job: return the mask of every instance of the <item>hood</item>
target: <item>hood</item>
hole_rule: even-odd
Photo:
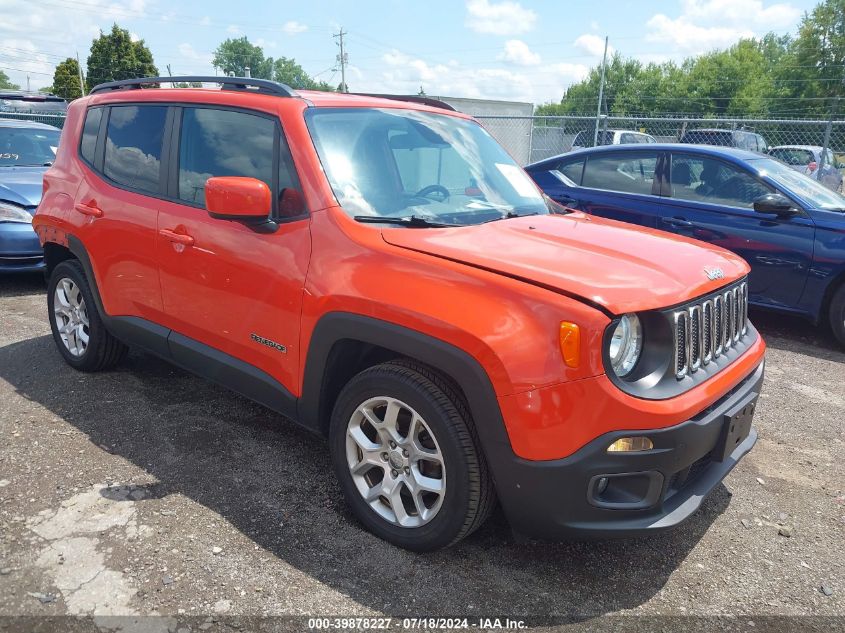
[[[746,274],[750,268],[742,258],[721,248],[666,233],[578,213],[566,215],[532,216],[458,228],[432,229],[391,228],[382,230],[383,239],[392,245],[460,262],[516,278],[585,300],[615,314],[667,307],[687,301],[716,289]],[[710,280],[705,269],[720,268],[724,278]]]
[[[27,207],[33,207],[39,204],[42,196],[43,176],[48,167],[0,167],[0,199],[19,205]]]

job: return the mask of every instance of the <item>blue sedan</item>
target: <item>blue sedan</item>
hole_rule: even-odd
[[[0,273],[35,271],[44,269],[43,252],[38,239],[31,225],[32,215],[41,199],[43,174],[55,159],[61,131],[54,127],[40,123],[0,118]]]
[[[599,147],[572,152],[529,165],[525,170],[548,195],[563,205],[604,217],[660,229],[719,245],[744,257],[751,266],[748,300],[756,306],[802,315],[816,322],[829,322],[838,340],[845,346],[845,198],[770,157],[738,149],[682,144],[658,144]]]

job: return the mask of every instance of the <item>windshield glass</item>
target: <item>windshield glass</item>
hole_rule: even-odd
[[[831,210],[845,210],[845,198],[816,181],[778,161],[768,158],[749,160],[754,167],[758,169],[761,176],[768,176],[808,202],[815,208]]]
[[[0,166],[43,166],[51,164],[55,160],[56,152],[59,142],[60,130],[8,127],[0,127]]]
[[[399,217],[417,216],[443,223],[459,225],[475,224],[516,214],[544,214],[549,212],[542,195],[527,175],[485,130],[475,122],[455,117],[411,110],[363,108],[314,108],[307,112],[307,123],[328,179],[341,206],[351,217],[364,215]]]

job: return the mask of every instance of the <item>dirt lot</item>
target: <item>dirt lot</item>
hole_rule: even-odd
[[[160,614],[191,623],[179,630],[207,630],[218,617],[276,615],[509,616],[589,622],[598,615],[742,615],[745,625],[765,614],[840,616],[826,621],[827,631],[845,623],[845,353],[803,321],[763,314],[751,314],[769,344],[767,381],[756,419],[761,441],[692,519],[676,530],[647,540],[597,543],[525,544],[515,542],[500,516],[457,547],[431,555],[416,555],[393,548],[364,532],[349,513],[338,492],[324,442],[254,404],[137,351],[117,371],[96,375],[77,373],[63,363],[48,332],[43,282],[36,276],[0,280],[0,616],[80,614]]]

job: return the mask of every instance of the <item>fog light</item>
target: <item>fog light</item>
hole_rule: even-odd
[[[620,438],[608,447],[607,452],[631,452],[651,450],[653,447],[653,443],[649,438],[640,436],[638,437],[632,437]]]
[[[595,491],[596,495],[602,495],[606,491],[609,481],[607,477],[601,477],[596,484]]]

